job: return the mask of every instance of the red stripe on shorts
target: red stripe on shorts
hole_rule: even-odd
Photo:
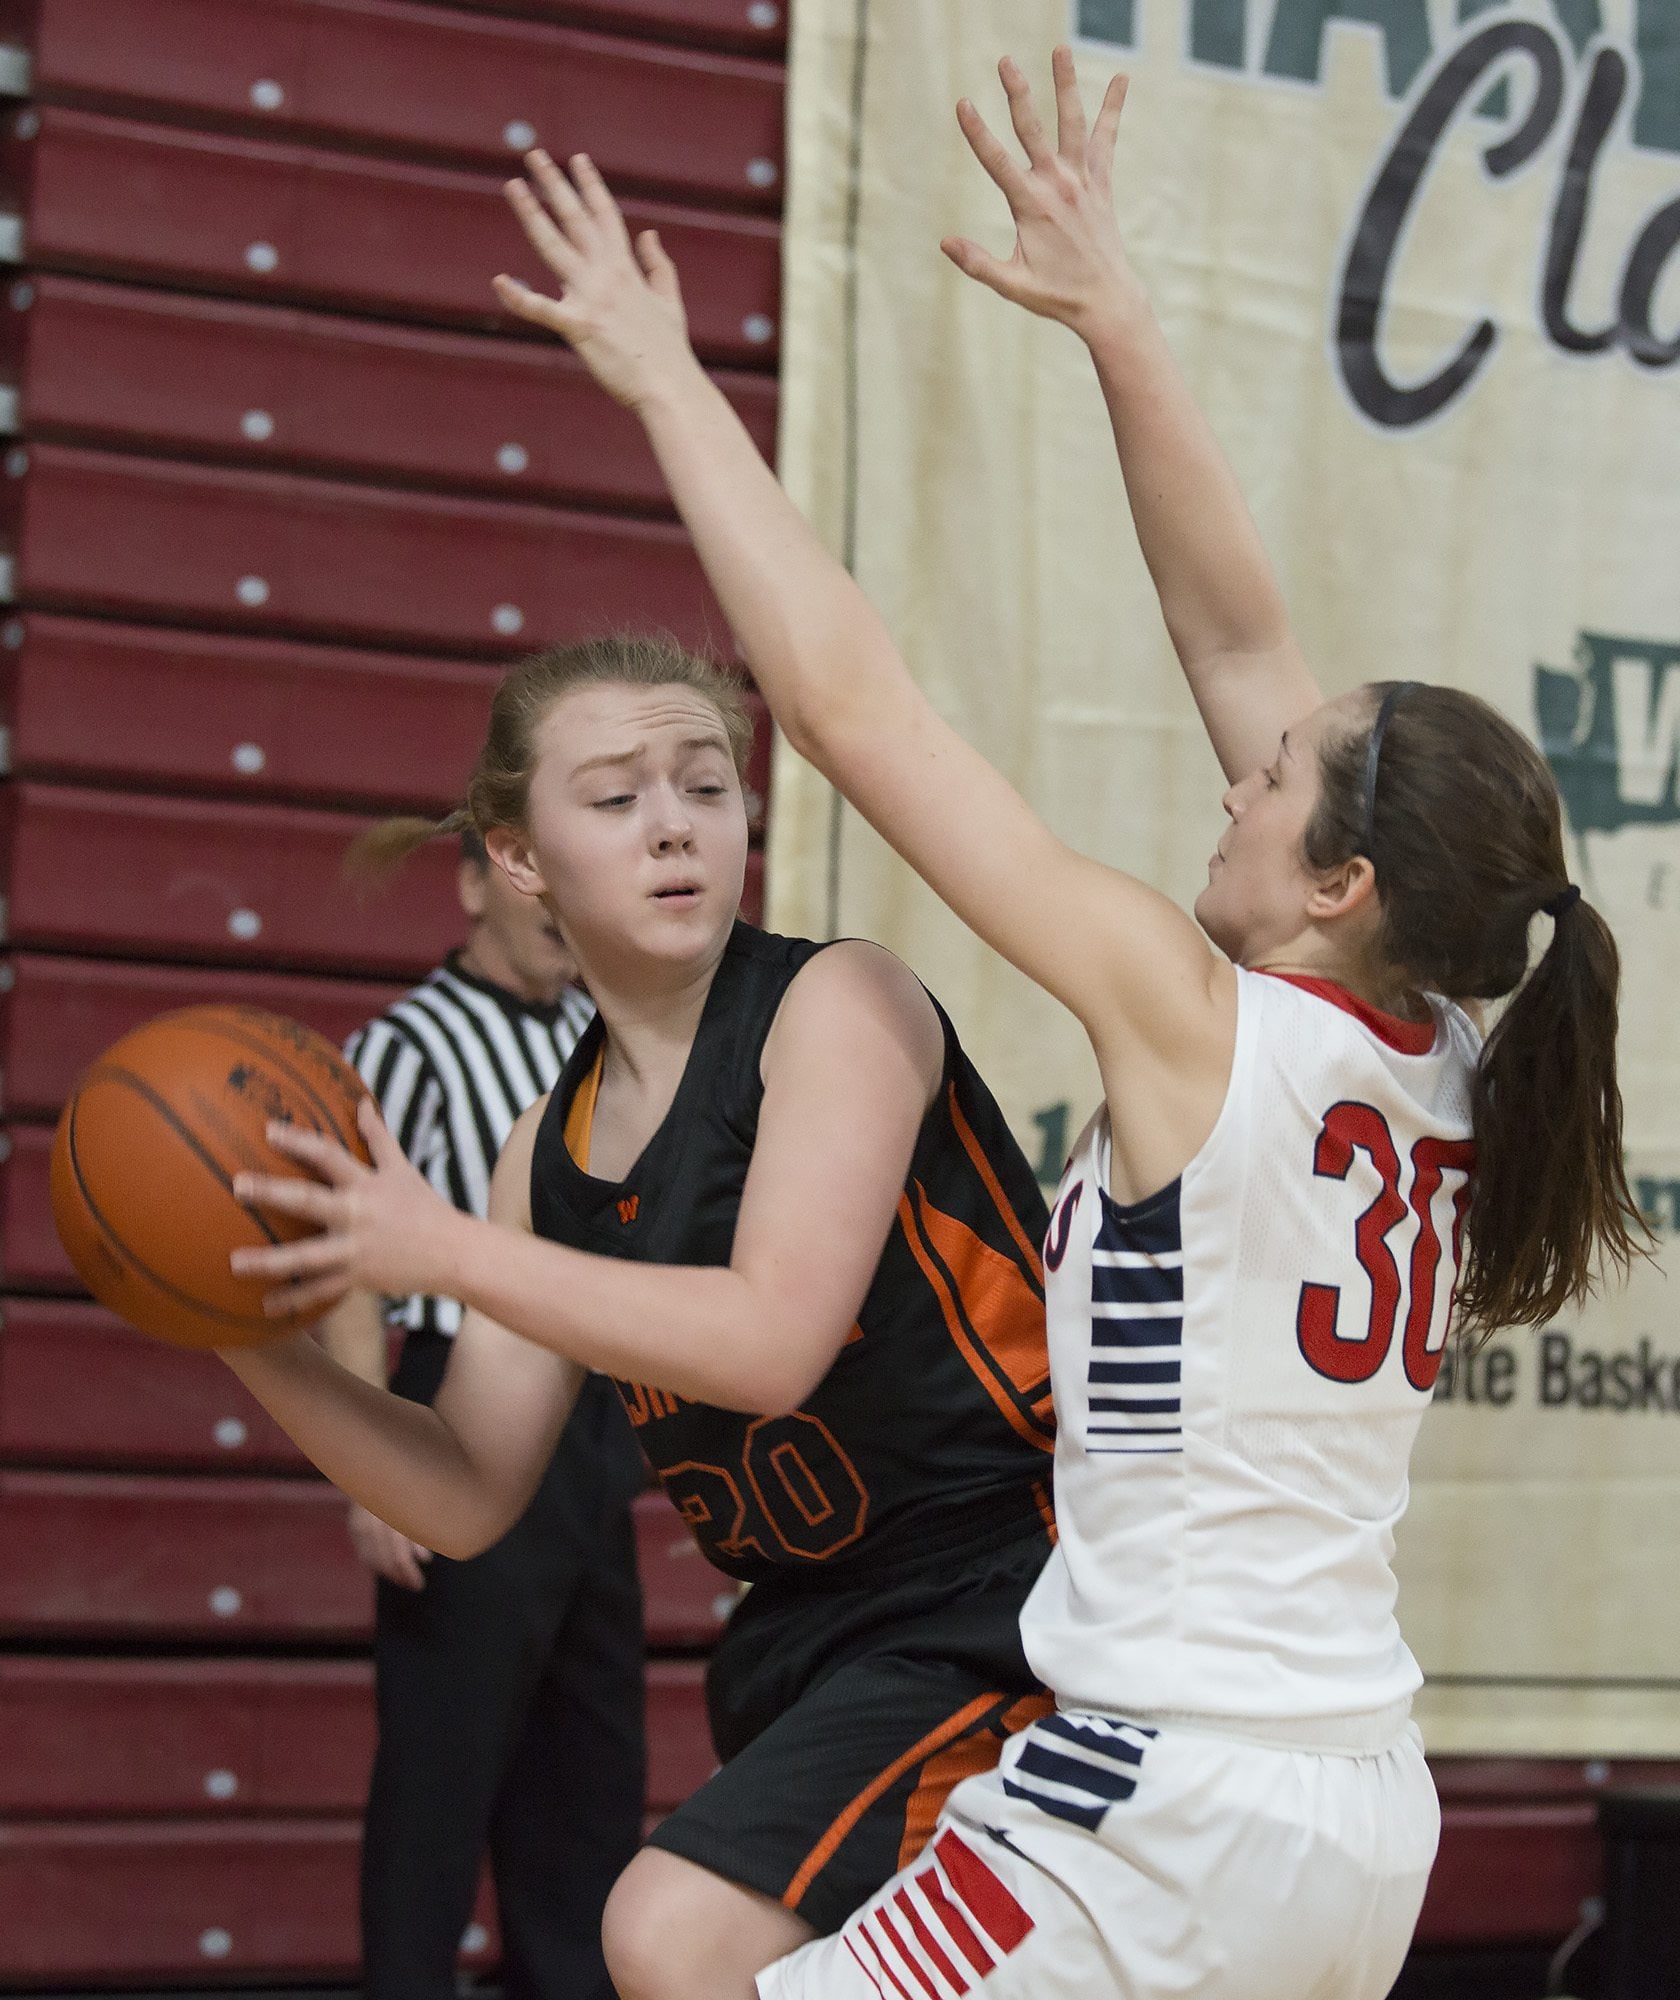
[[[959,1897],[982,1931],[1005,1955],[1013,1951],[1034,1928],[1032,1920],[1000,1879],[972,1849],[948,1828],[934,1844],[934,1854]]]
[[[901,1887],[894,1897],[894,1902],[926,1953],[946,1982],[960,1994],[968,1991],[969,1981],[951,1962],[916,1908],[907,1888]]]

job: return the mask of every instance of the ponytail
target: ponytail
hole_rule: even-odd
[[[411,853],[433,839],[457,836],[462,840],[465,855],[469,839],[479,839],[464,806],[435,821],[412,815],[387,817],[368,826],[348,847],[340,870],[344,880],[358,891],[369,892],[385,885]]]
[[[1476,1165],[1465,1268],[1457,1296],[1461,1331],[1473,1337],[1503,1326],[1539,1325],[1586,1297],[1605,1262],[1625,1275],[1648,1234],[1628,1188],[1622,1154],[1623,1111],[1615,1064],[1620,956],[1609,928],[1597,910],[1566,891],[1558,899],[1552,939],[1488,1037],[1473,1083],[1472,1112]]]

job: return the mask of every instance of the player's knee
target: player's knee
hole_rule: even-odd
[[[809,1939],[809,1927],[774,1902],[674,1855],[644,1847],[613,1887],[603,1918],[603,1945],[608,1968],[620,2000],[719,2000],[719,1996],[751,1995],[756,1972]]]

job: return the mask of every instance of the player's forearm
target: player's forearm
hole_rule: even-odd
[[[904,664],[873,606],[795,508],[724,396],[695,363],[638,409],[666,481],[745,658],[779,725],[796,748],[823,766],[852,739],[865,743],[881,712],[880,688],[905,674]]]
[[[313,1463],[344,1494],[416,1542],[449,1555],[472,1555],[496,1540],[517,1517],[519,1506],[485,1475],[458,1438],[431,1408],[398,1396],[339,1365],[307,1334],[263,1346],[223,1351],[223,1357],[242,1382]]]
[[[387,1383],[387,1330],[380,1302],[371,1292],[352,1291],[320,1318],[313,1330],[317,1341],[338,1364],[364,1380],[382,1388]]]
[[[1088,342],[1105,399],[1141,549],[1154,581],[1171,638],[1191,683],[1229,658],[1267,653],[1291,640],[1288,614],[1255,523],[1224,453],[1194,398],[1154,316],[1142,306],[1108,318]]]
[[[798,1324],[743,1275],[731,1268],[643,1265],[576,1251],[531,1235],[465,1219],[470,1226],[453,1233],[451,1283],[443,1288],[496,1323],[585,1367],[624,1380],[647,1383],[688,1399],[756,1415],[796,1408],[825,1370],[830,1355],[813,1355],[809,1321]]]

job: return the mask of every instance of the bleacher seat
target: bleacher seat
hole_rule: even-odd
[[[271,141],[171,128],[48,105],[26,112],[17,189],[24,250],[30,261],[63,270],[113,273],[253,295],[514,331],[489,290],[492,275],[505,270],[536,285],[550,280],[521,234],[502,193],[503,176],[388,161]],[[774,367],[779,315],[779,226],[768,218],[641,200],[625,204],[632,228],[655,227],[682,272],[693,342],[706,361]]]
[[[283,307],[203,298],[49,274],[31,281],[24,309],[0,307],[0,323],[17,349],[15,369],[24,386],[22,418],[34,438],[82,438],[263,466],[311,469],[517,498],[536,497],[667,514],[666,490],[639,422],[595,387],[580,362],[561,346],[409,327]],[[773,456],[777,410],[774,378],[735,370],[718,378],[768,458]]]
[[[33,39],[33,90],[47,99],[94,97],[130,108],[279,130],[415,159],[455,157],[507,172],[533,143],[559,156],[587,151],[616,186],[773,210],[780,205],[783,75],[779,64],[683,51],[572,28],[379,0],[126,0],[52,0]]]

